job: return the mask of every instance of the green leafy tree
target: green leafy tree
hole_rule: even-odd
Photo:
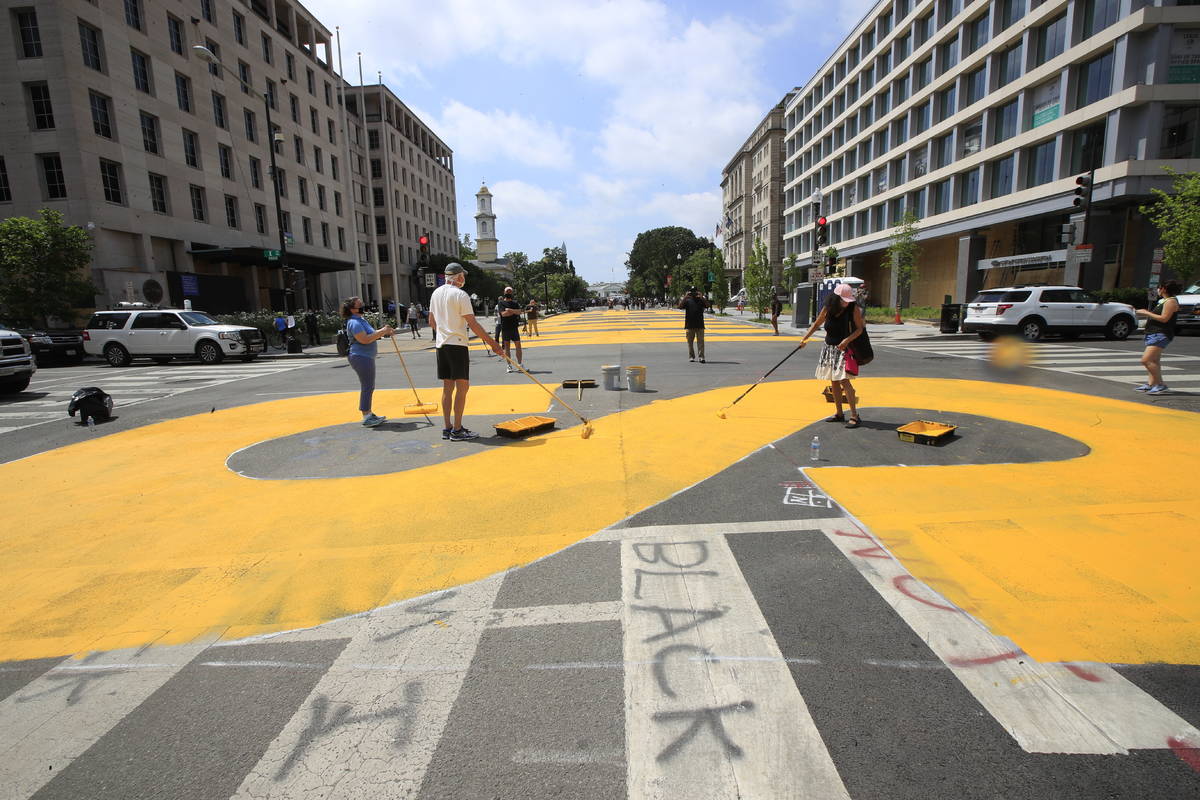
[[[478,258],[477,254],[477,250],[472,241],[469,233],[463,233],[462,238],[459,244],[459,258],[462,260],[474,260]]]
[[[429,264],[431,269],[440,274],[448,263],[455,261],[463,266],[467,276],[464,290],[469,294],[474,294],[481,298],[488,298],[493,299],[502,293],[503,285],[492,273],[475,265],[453,258],[449,254],[432,254],[429,258]]]
[[[897,316],[899,315],[906,292],[918,275],[918,262],[921,250],[916,240],[919,218],[911,209],[905,212],[884,255],[884,268],[895,269],[897,289],[895,301]]]
[[[794,253],[785,258],[783,262],[783,279],[785,283],[785,287],[790,291],[807,277],[807,269],[803,267],[798,266],[798,255]]]
[[[557,246],[559,247],[544,248],[541,262],[543,271],[549,273],[570,273],[570,264],[566,252],[565,246]]]
[[[0,222],[0,308],[13,319],[39,322],[45,327],[50,317],[70,319],[75,302],[90,304],[98,289],[83,274],[90,261],[91,241],[86,231],[77,226],[64,226],[61,212],[42,208],[39,219],[24,217],[10,217]]]
[[[691,230],[676,226],[652,229],[638,234],[631,250],[628,263],[633,294],[643,297],[663,297],[666,293],[666,277],[674,272],[677,267],[695,251],[707,245],[706,240],[696,236]],[[673,277],[671,290],[673,294],[677,283]]]
[[[1200,271],[1200,172],[1179,173],[1169,167],[1164,167],[1165,171],[1173,177],[1172,193],[1152,188],[1155,200],[1139,209],[1158,228],[1163,244],[1164,262],[1185,285],[1191,283]]]
[[[723,310],[729,301],[729,285],[725,273],[723,254],[720,250],[711,250],[710,270],[714,278],[710,286],[710,299],[717,312],[724,314]]]
[[[772,277],[766,245],[760,239],[756,239],[753,246],[752,251],[743,275],[744,284],[747,290],[747,296],[750,306],[757,311],[759,318],[763,318],[771,298],[771,283]]]

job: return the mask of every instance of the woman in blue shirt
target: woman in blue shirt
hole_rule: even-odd
[[[356,296],[348,299],[342,304],[341,315],[346,321],[345,330],[350,342],[348,361],[358,376],[361,389],[359,406],[363,416],[362,423],[363,427],[374,427],[385,421],[386,417],[376,416],[372,410],[372,398],[375,385],[375,361],[377,353],[377,342],[380,338],[393,335],[392,326],[385,326],[377,332],[362,315],[363,305],[362,299]]]

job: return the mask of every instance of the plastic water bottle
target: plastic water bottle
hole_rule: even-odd
[[[95,421],[93,417],[89,417],[87,421],[88,432],[94,435],[95,431]]]
[[[820,460],[820,443],[819,436],[814,435],[810,444],[810,460],[816,462]]]

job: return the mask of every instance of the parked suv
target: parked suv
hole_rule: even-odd
[[[1180,307],[1177,317],[1177,329],[1182,330],[1200,330],[1200,282],[1190,286],[1176,297]]]
[[[76,330],[41,329],[31,325],[18,323],[7,320],[0,320],[0,328],[16,331],[30,344],[34,357],[43,365],[52,361],[61,361],[77,364],[83,360],[85,354],[81,332]]]
[[[265,350],[265,340],[256,328],[222,324],[200,311],[168,309],[134,310],[98,311],[92,316],[83,332],[84,348],[88,354],[102,356],[113,367],[127,366],[135,357],[148,357],[159,363],[166,363],[173,358],[196,357],[205,364],[217,364],[227,356],[236,356],[248,362]]]
[[[982,339],[989,340],[1001,333],[1015,333],[1030,341],[1041,340],[1047,333],[1056,333],[1071,338],[1087,332],[1103,333],[1108,339],[1123,340],[1138,329],[1133,306],[1121,303],[1102,301],[1087,291],[1075,286],[1039,286],[1019,285],[985,290],[967,305],[962,330],[967,333],[977,333]]]
[[[0,327],[0,393],[17,393],[25,390],[37,368],[29,343],[19,333]]]

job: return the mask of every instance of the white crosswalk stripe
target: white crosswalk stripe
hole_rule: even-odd
[[[71,395],[80,387],[96,385],[113,395],[115,410],[200,389],[210,388],[253,378],[265,377],[315,365],[319,360],[305,360],[274,363],[225,364],[210,366],[193,365],[138,367],[119,371],[107,366],[59,371],[39,372],[25,392],[0,400],[0,434],[56,421],[70,420],[65,411]]]
[[[1106,348],[1048,343],[1030,343],[1031,367],[1121,383],[1144,383],[1147,374],[1139,362],[1140,353]],[[881,347],[890,347],[924,354],[957,357],[983,361],[991,360],[995,345],[991,343],[928,338],[878,342]],[[1200,383],[1200,356],[1178,355],[1167,352],[1161,357],[1164,380],[1168,385]]]

